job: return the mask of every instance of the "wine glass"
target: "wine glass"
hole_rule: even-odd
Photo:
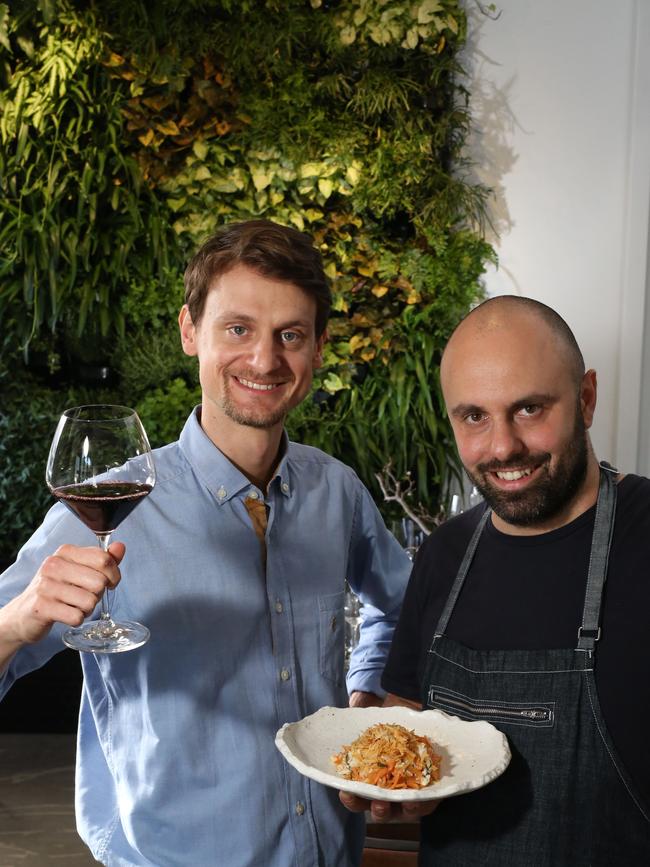
[[[344,608],[345,630],[345,658],[346,664],[349,664],[350,655],[359,642],[359,632],[362,619],[361,614],[361,609],[362,605],[361,601],[351,589],[346,580],[345,587]]]
[[[155,482],[155,468],[147,435],[136,412],[128,407],[109,405],[86,405],[65,410],[60,418],[51,446],[46,469],[46,480],[51,492],[94,532],[101,548],[107,551],[112,532],[151,491]],[[108,589],[103,593],[100,618],[67,630],[63,636],[64,643],[73,649],[101,653],[114,653],[138,648],[147,641],[150,633],[146,627],[134,621],[114,622],[111,617],[112,594]]]
[[[424,534],[412,519],[408,518],[402,518],[392,522],[391,531],[406,552],[410,560],[414,560],[417,551],[423,541]]]

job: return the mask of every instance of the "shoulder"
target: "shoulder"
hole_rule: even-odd
[[[464,552],[483,514],[485,507],[482,503],[459,515],[444,522],[434,530],[423,544],[422,549],[427,556],[431,555],[436,556],[441,552],[448,550],[457,550],[461,548]]]
[[[446,587],[450,577],[456,574],[473,533],[480,520],[485,507],[481,504],[463,513],[446,521],[434,530],[421,545],[416,558],[411,581],[420,588],[419,592],[427,594],[436,589]]]
[[[156,472],[156,486],[159,490],[167,484],[190,470],[191,466],[180,445],[179,441],[174,442],[152,450]]]
[[[319,473],[328,473],[359,485],[362,484],[354,470],[343,462],[315,447],[310,446],[290,441],[288,447],[287,457],[291,464],[304,469],[311,469]]]
[[[618,484],[617,491],[616,522],[616,529],[629,531],[637,529],[644,534],[650,529],[650,479],[633,474],[629,474],[624,476]]]

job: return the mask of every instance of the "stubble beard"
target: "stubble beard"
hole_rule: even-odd
[[[230,384],[230,377],[227,373],[224,377],[224,391],[221,406],[225,415],[237,424],[258,429],[270,429],[283,422],[293,405],[291,397],[288,397],[272,410],[267,412],[244,409],[237,404],[233,397]]]
[[[527,527],[550,520],[562,512],[571,502],[581,489],[587,474],[589,453],[585,426],[581,413],[577,410],[574,429],[571,439],[553,471],[549,469],[551,456],[547,453],[533,456],[514,455],[507,461],[495,461],[478,465],[476,473],[471,473],[465,468],[469,478],[498,517],[510,524],[521,527]],[[542,475],[536,482],[521,492],[506,492],[495,488],[489,480],[488,473],[501,469],[535,467],[541,464]]]

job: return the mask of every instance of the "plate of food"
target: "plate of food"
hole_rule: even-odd
[[[288,762],[302,774],[322,784],[366,798],[387,801],[412,801],[444,798],[480,788],[498,777],[508,766],[511,755],[506,736],[486,721],[466,721],[437,710],[418,711],[402,706],[355,708],[325,707],[295,723],[286,723],[276,734],[276,746]]]

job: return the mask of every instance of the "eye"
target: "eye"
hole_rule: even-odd
[[[291,331],[282,331],[281,334],[281,338],[284,343],[294,343],[299,342],[300,336],[297,332]]]
[[[464,421],[468,424],[473,425],[477,425],[485,419],[485,414],[479,411],[475,411],[467,414],[464,418]]]
[[[228,328],[228,332],[238,337],[243,336],[247,330],[244,326],[240,325],[233,325]]]
[[[538,405],[534,404],[530,404],[524,406],[520,408],[519,413],[523,416],[528,418],[536,415],[540,413],[542,408]]]

